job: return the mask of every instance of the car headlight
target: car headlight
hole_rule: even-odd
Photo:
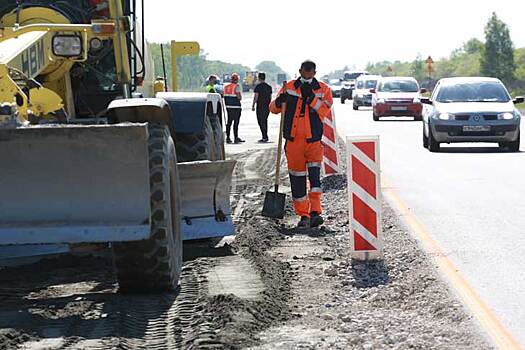
[[[421,102],[419,97],[415,97],[413,100],[413,103],[417,104]]]
[[[385,99],[383,98],[378,98],[377,101],[377,103],[382,104],[386,103],[385,102]]]
[[[503,120],[511,120],[515,118],[515,115],[513,113],[507,112],[506,113],[502,113],[498,114],[498,119]]]
[[[83,48],[82,41],[82,37],[75,35],[55,35],[52,40],[52,47],[54,56],[67,57],[72,57],[81,56]]]
[[[454,119],[453,115],[452,115],[448,113],[440,113],[437,115],[438,119],[443,120],[452,120]]]

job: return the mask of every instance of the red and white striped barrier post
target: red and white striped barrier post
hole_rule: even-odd
[[[325,176],[333,175],[341,173],[339,158],[337,138],[334,109],[332,107],[330,115],[323,120],[323,135],[322,139],[323,149],[323,166],[322,168]]]
[[[360,260],[372,260],[381,259],[383,246],[382,229],[380,170],[379,136],[371,136],[369,137],[347,137],[347,174],[348,184],[350,225],[352,258]]]

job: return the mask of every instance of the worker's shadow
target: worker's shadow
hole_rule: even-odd
[[[369,288],[376,287],[380,285],[385,285],[390,283],[389,269],[383,261],[366,261],[352,260],[351,268],[353,277],[355,281],[354,286],[358,288]]]
[[[314,238],[324,237],[328,235],[332,235],[336,233],[335,232],[322,225],[320,228],[308,228],[306,229],[293,227],[289,228],[282,226],[278,228],[278,232],[283,235],[288,236],[296,236],[305,235]]]

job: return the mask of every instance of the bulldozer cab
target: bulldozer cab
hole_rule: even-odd
[[[136,95],[152,98],[154,78],[153,62],[144,37],[144,26],[137,14],[145,11],[136,1],[118,0],[71,0],[67,1],[41,0],[26,0],[19,2],[11,0],[0,0],[0,25],[8,27],[29,25],[37,23],[71,25],[89,24],[106,21],[119,17],[118,26],[122,36],[108,36],[104,38],[90,36],[81,43],[83,52],[82,58],[63,63],[60,68],[56,63],[46,67],[36,75],[26,77],[49,87],[61,96],[66,112],[73,118],[83,120],[102,116],[110,102],[118,98]],[[48,47],[40,47],[42,54],[36,55],[28,54],[28,57],[44,57],[44,51]],[[40,63],[29,60],[28,66],[35,66]],[[113,43],[117,37],[123,42]],[[70,35],[78,35],[73,32],[66,32]],[[123,62],[118,64],[119,59]]]

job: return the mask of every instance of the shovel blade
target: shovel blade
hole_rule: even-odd
[[[265,197],[262,215],[266,217],[282,219],[284,218],[285,208],[285,202],[286,198],[285,194],[277,192],[273,192],[267,191]]]

